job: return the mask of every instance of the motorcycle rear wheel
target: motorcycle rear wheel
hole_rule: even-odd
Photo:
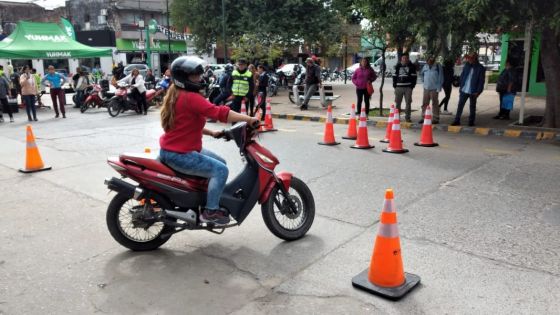
[[[289,197],[296,205],[297,210],[295,214],[290,210],[287,201],[278,187],[274,187],[268,200],[262,204],[261,208],[263,219],[268,229],[276,236],[287,241],[293,241],[302,238],[310,228],[313,222],[315,213],[315,207],[313,195],[307,185],[299,178],[293,177],[291,183],[289,191]]]
[[[115,100],[111,100],[107,106],[108,112],[111,117],[115,117],[119,115],[121,108],[119,101]]]
[[[134,251],[145,251],[154,250],[160,247],[170,239],[171,235],[165,236],[161,236],[167,233],[172,232],[174,228],[161,222],[156,222],[148,227],[133,227],[133,211],[139,211],[137,207],[142,207],[137,200],[132,199],[122,193],[118,193],[111,201],[108,207],[106,215],[106,221],[108,229],[112,237],[120,244],[125,247]],[[156,199],[147,200],[152,207],[162,209],[171,208],[165,201]]]

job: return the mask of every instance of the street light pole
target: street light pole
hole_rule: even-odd
[[[224,63],[227,63],[227,49],[226,32],[226,28],[225,9],[225,0],[223,0],[221,1],[222,5],[222,20],[223,32],[224,50]]]
[[[171,54],[170,39],[170,29],[169,31],[170,26],[169,17],[170,19],[169,4],[169,0],[166,0],[166,9],[167,15],[166,13],[167,30],[167,34],[168,52],[168,58],[171,58]]]

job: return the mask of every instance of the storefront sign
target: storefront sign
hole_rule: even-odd
[[[138,40],[122,39],[116,39],[116,48],[120,51],[141,51],[146,49],[145,45]],[[151,52],[168,52],[168,45],[167,41],[163,40],[153,40],[150,46]],[[171,41],[170,46],[172,52],[186,52],[187,48],[185,41]]]

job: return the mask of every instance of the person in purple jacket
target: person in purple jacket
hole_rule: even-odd
[[[369,116],[370,104],[370,99],[371,95],[369,94],[367,89],[368,83],[371,83],[375,81],[377,77],[375,72],[372,68],[367,58],[361,58],[360,65],[352,75],[352,83],[356,86],[357,102],[357,115],[359,115],[361,111],[362,100],[364,100],[365,104],[366,115]]]

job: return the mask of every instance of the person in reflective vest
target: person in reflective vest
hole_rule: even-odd
[[[251,97],[248,93],[254,89],[253,75],[247,68],[247,61],[244,59],[239,59],[237,63],[237,69],[232,72],[232,78],[233,82],[232,87],[232,95],[235,97],[231,105],[231,109],[239,113],[241,108],[241,103],[244,97]]]

